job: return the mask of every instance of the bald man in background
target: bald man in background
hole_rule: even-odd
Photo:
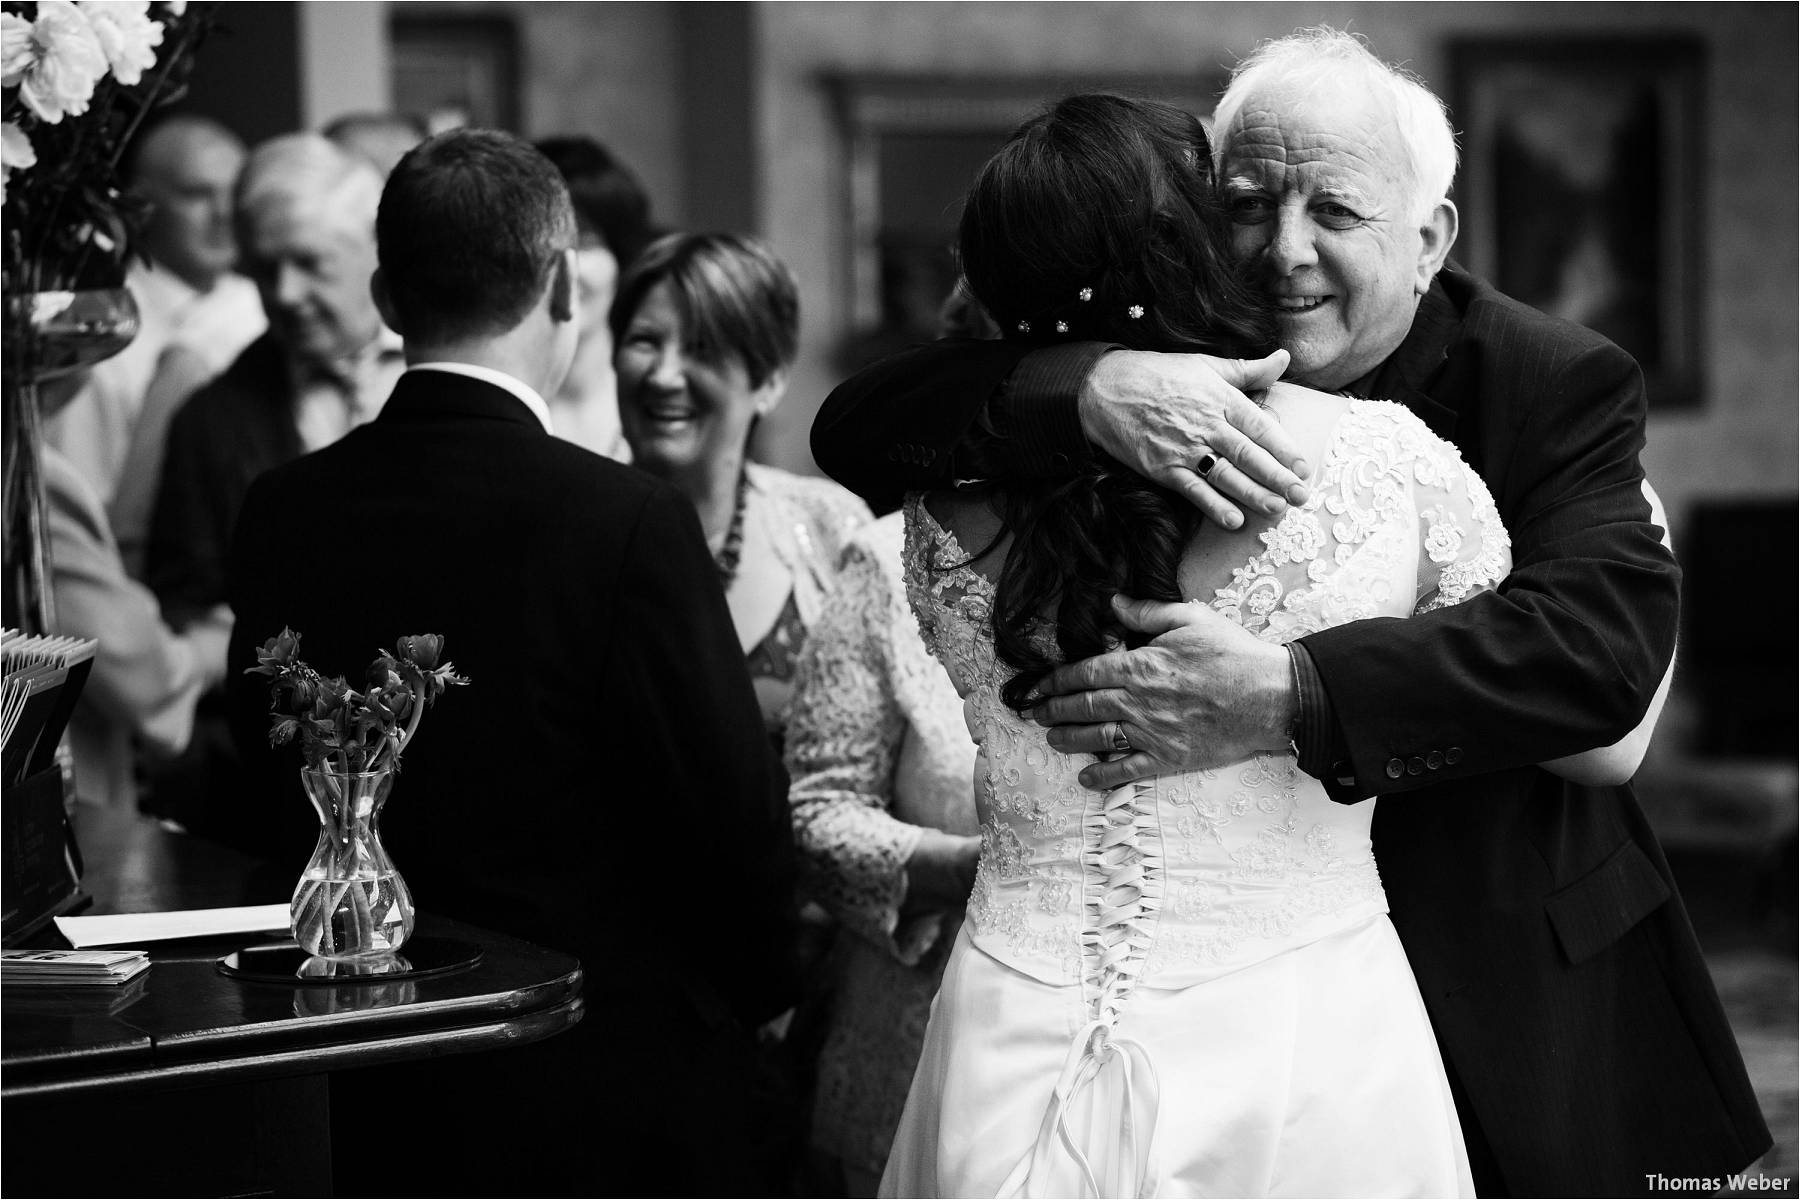
[[[183,360],[165,389],[181,388],[181,398],[225,368],[266,326],[253,284],[233,270],[238,254],[233,229],[233,189],[246,155],[242,141],[226,127],[208,118],[184,115],[167,118],[140,136],[126,165],[127,189],[148,206],[136,245],[149,260],[134,259],[125,278],[139,309],[140,329],[131,345],[97,367],[83,389],[47,426],[47,439],[63,453],[106,506],[127,551],[127,566],[141,567],[140,544],[148,507],[148,486],[140,487],[134,508],[128,501],[123,522],[112,507],[130,471],[128,464],[148,397],[170,354]],[[138,454],[160,449],[160,425]]]

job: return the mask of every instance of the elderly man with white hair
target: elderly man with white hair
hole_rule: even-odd
[[[1110,755],[1082,772],[1085,786],[1104,790],[1158,773],[1213,768],[1257,754],[1290,755],[1342,804],[1379,796],[1372,836],[1391,911],[1444,1053],[1479,1195],[1632,1195],[1662,1180],[1724,1178],[1768,1149],[1771,1140],[1663,854],[1629,787],[1674,647],[1680,574],[1653,519],[1638,458],[1646,415],[1641,372],[1626,353],[1592,332],[1536,313],[1447,261],[1457,231],[1454,138],[1440,101],[1346,33],[1311,29],[1262,47],[1238,68],[1214,118],[1218,174],[1238,256],[1276,310],[1281,352],[1256,363],[1016,341],[934,343],[879,362],[833,392],[813,428],[813,453],[828,472],[879,507],[958,478],[1058,477],[1104,452],[1188,498],[1221,524],[1332,503],[1280,424],[1245,395],[1281,374],[1317,388],[1401,402],[1450,441],[1486,480],[1513,539],[1514,571],[1498,590],[1411,620],[1356,620],[1282,643],[1260,640],[1203,604],[1119,603],[1120,625],[1153,637],[1146,646],[1064,665],[1044,680],[1038,716],[1058,750]],[[1581,773],[1559,759],[1602,746],[1601,769]]]
[[[270,328],[216,380],[195,394],[172,419],[148,545],[147,579],[176,624],[224,600],[224,562],[239,505],[248,486],[263,471],[333,442],[377,413],[404,367],[399,337],[384,327],[368,289],[376,258],[373,227],[383,179],[373,165],[316,134],[296,133],[266,141],[251,154],[237,186],[237,229],[242,268],[257,286]]]

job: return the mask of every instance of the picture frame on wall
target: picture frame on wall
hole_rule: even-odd
[[[1509,295],[1547,313],[1593,328],[1632,354],[1643,369],[1652,408],[1684,408],[1700,403],[1702,355],[1700,108],[1703,59],[1699,38],[1674,36],[1544,37],[1456,39],[1450,45],[1452,120],[1459,134],[1461,162],[1454,194],[1462,226],[1453,256]]]

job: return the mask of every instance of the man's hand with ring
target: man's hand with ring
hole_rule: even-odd
[[[1202,355],[1114,350],[1103,355],[1085,380],[1078,400],[1082,428],[1091,443],[1140,474],[1186,497],[1210,519],[1227,528],[1238,528],[1244,520],[1240,505],[1261,513],[1277,514],[1289,503],[1305,503],[1307,465],[1280,423],[1245,394],[1273,387],[1289,362],[1285,350],[1258,360],[1232,360]]]
[[[1031,718],[1048,727],[1047,741],[1061,752],[1103,754],[1117,751],[1120,731],[1128,727],[1130,752],[1115,760],[1093,764],[1081,771],[1080,782],[1092,790],[1105,790],[1157,774],[1202,769],[1241,761],[1261,752],[1285,751],[1298,707],[1287,648],[1260,640],[1236,623],[1202,605],[1114,599],[1114,611],[1128,628],[1154,636],[1150,643],[1134,650],[1114,651],[1056,668],[1037,687],[1046,699],[1031,711]]]

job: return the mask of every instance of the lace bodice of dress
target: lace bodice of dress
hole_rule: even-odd
[[[983,847],[967,917],[972,938],[988,954],[1047,983],[1083,983],[1091,1018],[1104,1021],[1137,983],[1172,988],[1212,978],[1358,923],[1387,908],[1368,839],[1373,804],[1338,805],[1286,755],[1268,755],[1214,770],[1163,776],[1102,795],[1083,790],[1076,775],[1093,757],[1054,752],[1039,728],[1004,705],[999,690],[1012,672],[995,656],[990,623],[992,587],[915,495],[907,500],[906,582],[926,644],[950,672],[978,750],[974,783]],[[1398,404],[1356,400],[1339,420],[1312,486],[1312,499],[1261,536],[1262,549],[1208,599],[1214,608],[1272,643],[1366,616],[1403,616],[1452,603],[1498,582],[1509,569],[1508,540],[1485,486],[1450,447]]]

